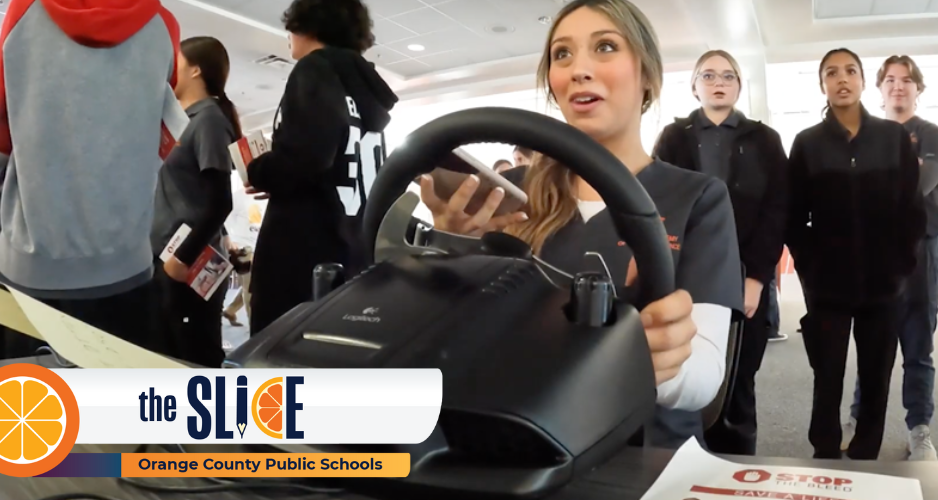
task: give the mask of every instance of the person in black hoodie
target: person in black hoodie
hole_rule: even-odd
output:
[[[290,36],[292,55],[298,62],[289,76],[273,133],[271,150],[248,164],[248,192],[269,195],[268,207],[258,236],[253,265],[251,335],[257,333],[297,305],[312,299],[312,276],[315,266],[322,263],[336,263],[344,266],[347,278],[357,274],[365,265],[364,243],[361,239],[361,221],[367,196],[384,156],[383,130],[391,120],[389,112],[398,98],[361,54],[374,44],[368,9],[358,0],[294,0],[282,17]]]
[[[706,434],[707,445],[715,452],[742,455],[756,455],[756,414],[755,376],[760,367],[768,340],[767,319],[769,290],[783,248],[787,202],[787,159],[779,135],[768,126],[746,117],[735,108],[741,88],[741,75],[738,62],[724,50],[712,50],[702,55],[697,62],[691,90],[703,106],[685,118],[679,118],[663,130],[654,149],[655,156],[674,165],[714,176],[727,183],[733,205],[741,258],[745,271],[745,322],[735,384],[726,413]]]
[[[859,102],[865,83],[861,61],[853,52],[842,48],[827,52],[819,67],[820,87],[829,99],[824,121],[799,133],[793,142],[789,167],[791,194],[787,242],[804,287],[807,314],[802,320],[803,337],[810,364],[814,372],[814,393],[809,438],[815,450],[815,458],[837,459],[841,457],[841,433],[840,410],[851,326],[856,344],[859,382],[862,394],[855,435],[846,452],[851,459],[876,460],[882,444],[891,374],[896,355],[899,299],[916,264],[916,253],[925,233],[926,216],[923,197],[919,187],[919,163],[910,135],[901,124],[871,116]]]

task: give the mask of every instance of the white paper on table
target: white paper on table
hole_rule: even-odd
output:
[[[62,357],[82,368],[188,368],[187,366],[133,344],[89,325],[44,304],[10,287],[10,292],[19,306],[22,312],[42,338]]]
[[[713,500],[734,498],[756,498],[794,500],[924,500],[919,480],[864,473],[798,467],[751,465],[737,464],[711,455],[700,446],[696,439],[691,439],[681,447],[653,486],[643,495],[642,500]]]
[[[4,326],[17,332],[30,336],[39,340],[44,340],[38,332],[23,312],[16,300],[11,293],[3,289],[0,289],[0,325]]]

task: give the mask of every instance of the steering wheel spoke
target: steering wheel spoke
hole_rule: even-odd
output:
[[[375,251],[375,261],[379,262],[406,255],[445,254],[452,255],[483,254],[482,239],[440,231],[423,221],[419,221],[411,243],[410,235],[414,220],[413,213],[420,199],[415,193],[408,191],[398,198],[384,218],[379,228]]]

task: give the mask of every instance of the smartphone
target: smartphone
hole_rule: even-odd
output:
[[[522,189],[503,177],[461,148],[459,148],[444,157],[430,174],[434,182],[434,189],[436,196],[445,201],[449,200],[467,178],[471,175],[476,175],[480,180],[480,184],[465,210],[467,214],[473,215],[481,209],[492,190],[500,186],[505,192],[505,196],[494,215],[504,215],[520,210],[528,201],[527,196]]]

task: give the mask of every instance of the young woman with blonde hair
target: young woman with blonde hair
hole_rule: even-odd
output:
[[[627,0],[575,0],[561,9],[551,29],[538,74],[539,82],[570,123],[610,150],[635,175],[655,202],[671,240],[678,291],[652,304],[637,303],[632,251],[618,238],[610,216],[597,192],[563,165],[537,154],[532,167],[511,169],[505,177],[515,177],[530,197],[523,213],[491,217],[505,193],[495,190],[484,208],[470,217],[463,210],[479,182],[471,177],[449,201],[435,197],[431,178],[421,179],[422,197],[433,215],[436,228],[462,234],[479,234],[502,229],[530,244],[533,250],[550,263],[573,273],[586,267],[584,252],[600,252],[614,278],[622,284],[622,293],[639,308],[651,351],[658,387],[658,410],[653,427],[645,430],[648,443],[659,446],[677,446],[702,430],[698,411],[714,400],[724,378],[726,345],[732,310],[742,310],[742,282],[732,209],[726,187],[715,179],[652,159],[642,148],[640,131],[641,117],[660,95],[663,69],[657,38],[646,16]]]

